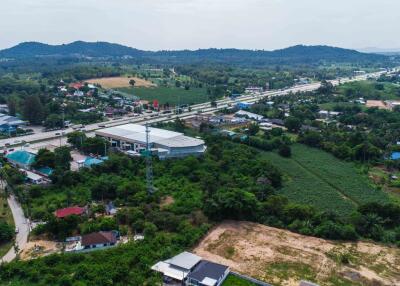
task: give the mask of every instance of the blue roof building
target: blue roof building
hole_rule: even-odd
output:
[[[97,165],[101,164],[109,158],[107,157],[96,158],[92,157],[86,157],[85,159],[78,162],[78,164],[79,168],[83,167],[90,168],[95,165]]]
[[[237,108],[238,108],[242,110],[245,109],[249,109],[253,104],[254,103],[244,102],[239,102],[236,104]]]
[[[54,170],[52,168],[48,167],[44,167],[36,169],[36,171],[48,177],[51,176]]]
[[[0,132],[7,133],[11,132],[15,132],[18,127],[26,124],[26,122],[19,119],[19,118],[0,113]]]
[[[103,163],[103,160],[102,160],[95,158],[94,158],[89,157],[85,159],[84,166],[86,167],[90,167],[94,165],[97,165]]]
[[[400,160],[400,152],[394,152],[392,153],[390,158],[392,159],[390,160]]]
[[[16,166],[26,169],[30,169],[31,165],[35,162],[36,155],[32,153],[23,150],[19,150],[8,154],[5,156],[10,163]]]

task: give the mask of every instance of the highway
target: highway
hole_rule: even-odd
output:
[[[252,102],[256,102],[264,98],[272,98],[278,96],[282,96],[291,93],[312,91],[317,90],[322,84],[319,82],[309,84],[291,87],[286,89],[269,91],[259,94],[243,95],[234,99],[226,98],[216,101],[217,105],[216,107],[212,107],[210,102],[192,105],[190,107],[190,111],[186,111],[178,115],[161,114],[155,118],[149,118],[149,115],[144,114],[137,117],[125,117],[121,119],[86,125],[83,132],[87,133],[91,133],[96,130],[101,129],[100,125],[108,127],[116,126],[128,123],[137,123],[152,122],[150,123],[174,120],[175,117],[184,118],[194,116],[197,114],[214,112],[226,108],[230,104],[234,104],[241,101]],[[41,131],[34,134],[13,138],[9,138],[0,140],[0,147],[1,149],[19,146],[27,143],[42,142],[56,139],[62,137],[56,134],[64,133],[64,136],[74,131],[71,127],[66,129],[48,132]],[[333,85],[347,82],[365,80],[371,77],[378,77],[386,72],[382,71],[349,78],[343,78],[330,81]]]

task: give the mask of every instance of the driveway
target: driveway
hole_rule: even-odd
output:
[[[25,218],[23,210],[20,205],[15,198],[13,194],[8,199],[8,203],[13,215],[15,226],[19,228],[19,232],[16,236],[16,242],[21,252],[26,245],[28,240],[29,230],[27,219]],[[16,254],[13,246],[1,260],[1,262],[9,262],[13,260],[16,256]]]

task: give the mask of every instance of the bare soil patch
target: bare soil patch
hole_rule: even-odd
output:
[[[400,249],[388,247],[366,242],[350,243],[342,243],[301,235],[287,231],[249,222],[225,222],[212,230],[199,244],[194,250],[195,253],[209,260],[229,266],[233,270],[276,285],[298,285],[301,280],[309,280],[324,285],[400,285]]]
[[[92,84],[98,84],[102,86],[104,88],[115,88],[132,87],[129,83],[129,81],[133,79],[135,82],[135,87],[153,87],[157,86],[153,83],[149,81],[135,77],[106,77],[102,78],[89,79],[89,80],[85,81]]]
[[[28,242],[21,254],[21,259],[23,260],[27,260],[44,256],[56,253],[61,251],[61,244],[57,243],[53,241],[43,240],[34,240],[36,241],[32,241]]]
[[[380,109],[389,109],[389,108],[383,101],[377,100],[367,100],[366,105],[366,107],[370,108],[375,107],[379,108]]]
[[[160,203],[160,207],[163,209],[171,205],[175,202],[174,198],[171,196],[167,196],[163,198]]]

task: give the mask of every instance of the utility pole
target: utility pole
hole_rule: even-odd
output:
[[[60,134],[60,148],[62,145],[62,139],[64,134],[65,124],[65,112],[64,108],[65,108],[64,102],[61,106],[62,112],[62,130]]]
[[[146,122],[146,154],[145,152],[146,160],[146,179],[148,195],[152,195],[154,191],[153,180],[153,175],[152,160],[151,155],[150,136],[150,131],[149,124],[150,123]]]

